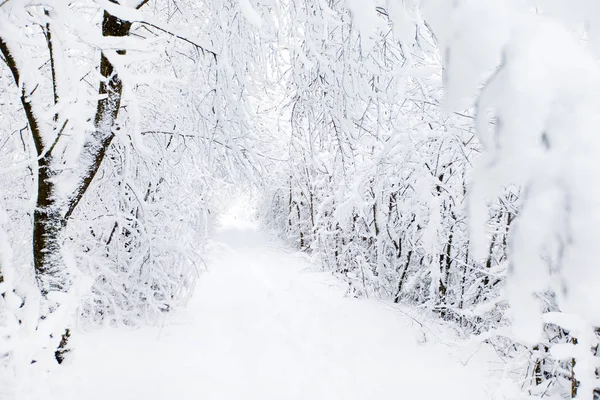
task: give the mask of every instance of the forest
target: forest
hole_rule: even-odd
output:
[[[212,392],[174,392],[167,380],[148,399],[195,398],[236,399],[392,399],[409,392],[402,352],[412,352],[416,364],[438,365],[429,378],[443,389],[485,379],[487,393],[459,394],[449,399],[600,399],[600,267],[596,266],[600,229],[600,194],[593,189],[600,170],[600,4],[589,0],[0,0],[0,399],[142,399],[127,386],[149,387],[123,372],[118,394],[85,394],[85,383],[73,384],[85,358],[96,383],[117,388],[117,384],[99,376],[118,356],[124,363],[152,352],[158,365],[172,356],[149,339],[135,354],[135,333],[167,329],[199,338],[184,345],[214,364],[231,356],[228,372],[237,369],[227,346],[256,347],[257,355],[244,353],[252,366],[227,379],[250,384],[235,396],[208,366],[197,367]],[[469,362],[448,361],[447,348],[473,348],[495,361],[472,361],[488,375],[453,378],[452,369]],[[264,338],[278,332],[315,359],[303,360],[301,353],[266,363],[277,345]],[[430,360],[395,318],[407,318],[425,339],[446,343]],[[278,379],[291,379],[285,392],[271,392],[260,365],[277,363],[292,368]],[[183,360],[173,360],[176,379],[196,379]],[[106,365],[102,367],[100,350],[91,354],[92,339],[107,345]],[[411,397],[427,399],[443,396],[425,391],[422,384]],[[177,327],[182,315],[194,315],[194,328]],[[388,338],[394,362],[374,342]],[[381,316],[376,303],[404,316]],[[323,283],[308,282],[304,269],[310,269]],[[360,352],[362,363],[340,355]],[[357,378],[356,392],[340,392]],[[328,375],[309,374],[310,368],[324,368]],[[298,380],[317,392],[300,392]],[[321,293],[320,284],[337,288]]]

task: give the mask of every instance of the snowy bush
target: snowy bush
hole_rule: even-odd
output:
[[[524,388],[539,396],[556,391],[583,398],[595,392],[596,345],[596,308],[585,306],[597,296],[598,277],[593,248],[597,240],[597,195],[589,186],[598,169],[596,129],[598,68],[594,56],[597,24],[591,19],[592,3],[542,2],[528,5],[499,1],[441,1],[371,3],[350,1],[316,5],[310,2],[296,2],[290,9],[290,98],[289,159],[272,182],[264,207],[266,220],[301,248],[318,256],[324,266],[342,275],[355,293],[417,304],[496,344],[499,351],[516,356],[515,350],[531,354]],[[578,34],[591,39],[588,48],[576,38]]]

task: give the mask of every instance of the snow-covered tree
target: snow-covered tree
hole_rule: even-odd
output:
[[[272,182],[264,207],[266,219],[303,249],[315,253],[325,266],[345,276],[354,292],[417,304],[459,324],[472,334],[481,334],[506,354],[530,353],[530,363],[526,388],[536,395],[564,387],[570,396],[590,397],[595,389],[596,347],[594,307],[587,307],[585,298],[594,298],[598,281],[593,253],[597,227],[595,191],[588,188],[597,167],[594,133],[597,103],[595,92],[598,70],[595,61],[597,29],[592,2],[534,2],[514,5],[503,1],[357,1],[286,2],[289,58],[283,60],[289,67],[286,77],[289,87],[289,159]]]
[[[258,43],[253,24],[243,17],[250,12],[236,2],[154,1],[125,2],[61,1],[37,2],[14,0],[0,3],[0,112],[2,144],[0,150],[0,238],[2,242],[0,268],[0,336],[7,345],[1,347],[0,356],[10,375],[24,377],[23,368],[43,369],[63,358],[73,314],[78,314],[82,323],[135,323],[157,320],[163,313],[186,303],[203,263],[202,250],[221,202],[238,184],[254,182],[262,171],[261,141],[255,138],[262,128],[254,125],[253,102],[265,71],[256,67],[271,51]]]

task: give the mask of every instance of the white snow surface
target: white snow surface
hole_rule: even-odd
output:
[[[239,0],[239,2],[242,13],[248,22],[258,28],[262,27],[262,19],[259,13],[253,7],[249,0]]]
[[[214,240],[206,272],[201,275],[195,293],[186,310],[171,317],[160,327],[145,327],[137,329],[108,328],[87,332],[77,329],[71,343],[75,349],[67,363],[48,376],[47,382],[39,396],[45,399],[146,399],[213,399],[458,399],[463,400],[500,399],[492,373],[502,369],[490,348],[485,345],[460,345],[448,328],[417,316],[409,308],[374,300],[358,299],[346,295],[345,285],[330,274],[318,271],[305,255],[291,251],[278,241],[241,218],[231,216],[223,220],[223,228]]]

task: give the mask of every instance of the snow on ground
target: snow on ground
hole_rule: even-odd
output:
[[[142,399],[146,400],[215,399],[341,399],[462,399],[496,399],[491,374],[499,368],[484,346],[467,360],[462,348],[444,342],[444,332],[426,326],[422,327],[399,309],[383,302],[347,297],[343,285],[329,274],[317,271],[302,254],[291,252],[278,242],[244,220],[229,215],[215,240],[207,271],[200,276],[195,295],[185,313],[171,318],[164,326],[131,330],[109,328],[92,332],[77,332],[71,343],[77,348],[69,363],[50,376],[51,388],[44,398],[88,400]]]

